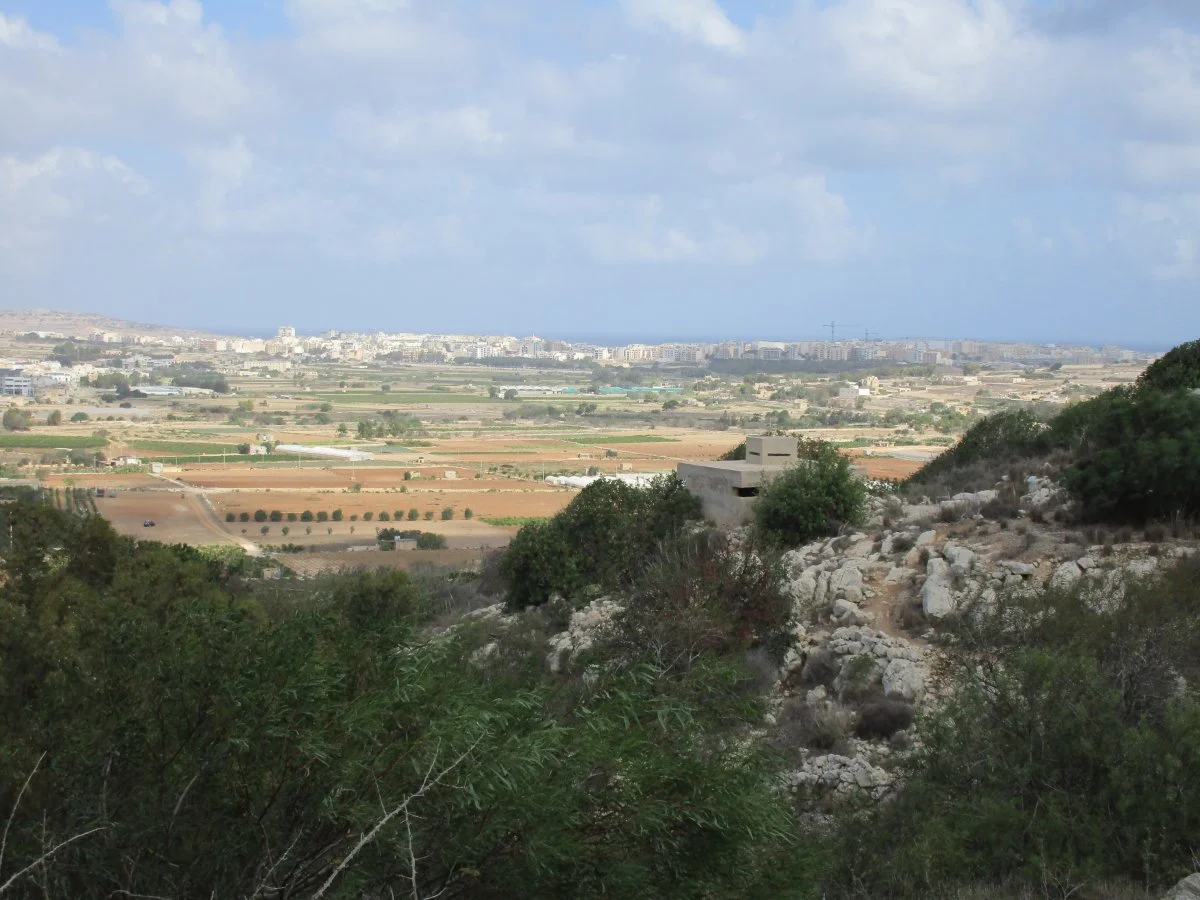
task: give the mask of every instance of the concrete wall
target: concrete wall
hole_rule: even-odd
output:
[[[677,474],[687,488],[701,500],[705,517],[717,524],[726,527],[736,527],[748,520],[759,489],[785,469],[781,466],[763,466],[743,461],[701,463],[683,462],[678,464]]]

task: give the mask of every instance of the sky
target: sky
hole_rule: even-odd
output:
[[[0,0],[0,308],[56,308],[235,333],[275,328],[503,333],[553,336],[801,339],[827,335],[832,320],[844,336],[957,337],[1166,346],[1200,335],[1200,2],[1188,0],[268,0]]]

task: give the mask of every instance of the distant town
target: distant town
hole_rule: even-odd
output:
[[[784,372],[793,368],[786,364],[911,365],[944,367],[947,377],[960,377],[969,385],[975,372],[988,365],[1019,366],[1126,364],[1150,361],[1155,354],[1118,347],[933,339],[845,339],[831,326],[828,340],[633,343],[611,346],[546,338],[468,334],[327,332],[304,336],[291,326],[280,326],[273,338],[172,334],[159,327],[138,330],[30,331],[0,330],[0,336],[64,342],[65,351],[48,360],[40,349],[26,357],[16,353],[0,360],[0,393],[6,396],[35,396],[40,391],[88,381],[115,368],[149,377],[157,370],[177,365],[180,355],[203,355],[213,371],[230,376],[288,372],[308,364],[334,363],[485,364],[498,365],[531,361],[549,366],[577,363],[673,367],[684,366],[705,367],[721,361],[744,360]],[[158,388],[165,393],[186,393],[187,386],[167,385]],[[139,390],[149,394],[156,389],[149,383]]]

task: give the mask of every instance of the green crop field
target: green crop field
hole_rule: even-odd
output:
[[[400,391],[378,392],[346,391],[348,392],[318,393],[305,395],[305,399],[312,398],[317,400],[346,405],[368,405],[395,406],[439,404],[498,403],[503,401],[478,394],[427,392],[404,392]]]
[[[549,517],[534,517],[511,516],[507,517],[482,517],[480,521],[492,525],[500,527],[523,527],[526,525],[546,521]]]
[[[99,436],[63,435],[43,433],[34,434],[24,433],[13,434],[0,434],[0,448],[61,449],[97,449],[107,446],[107,439]]]
[[[584,435],[561,438],[566,442],[578,444],[595,444],[599,445],[612,444],[629,444],[678,442],[674,439],[653,435],[638,434],[634,435]]]
[[[129,442],[129,447],[135,450],[173,455],[219,455],[223,452],[230,454],[237,454],[237,445],[233,443],[226,444],[196,441],[174,441],[134,440]]]

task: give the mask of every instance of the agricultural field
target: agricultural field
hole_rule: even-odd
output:
[[[620,368],[534,370],[457,365],[313,364],[288,374],[228,374],[230,394],[173,398],[130,398],[118,403],[99,390],[80,387],[46,402],[26,405],[30,428],[0,434],[0,475],[32,478],[72,499],[100,487],[119,496],[82,499],[129,536],[195,544],[229,544],[252,548],[291,541],[326,556],[320,566],[369,558],[348,550],[373,545],[375,531],[401,519],[447,536],[449,552],[474,557],[509,540],[522,524],[553,515],[570,502],[576,491],[546,483],[547,475],[672,472],[680,461],[718,459],[750,433],[781,431],[838,442],[872,478],[902,479],[950,444],[974,417],[1004,406],[1060,402],[1092,394],[1137,375],[1129,367],[1077,366],[1031,376],[1006,375],[978,383],[949,383],[918,367],[882,379],[870,397],[840,400],[841,376],[785,375],[721,376],[693,370],[643,372],[639,377],[654,388],[615,394],[610,383],[635,377]],[[375,458],[354,463],[289,453],[247,454],[248,448],[272,448],[279,443],[363,450]],[[504,391],[523,384],[551,385],[553,394],[526,390],[515,399],[504,399]],[[410,565],[399,550],[381,565]],[[125,467],[96,467],[97,453]],[[44,423],[57,410],[59,425]]]

